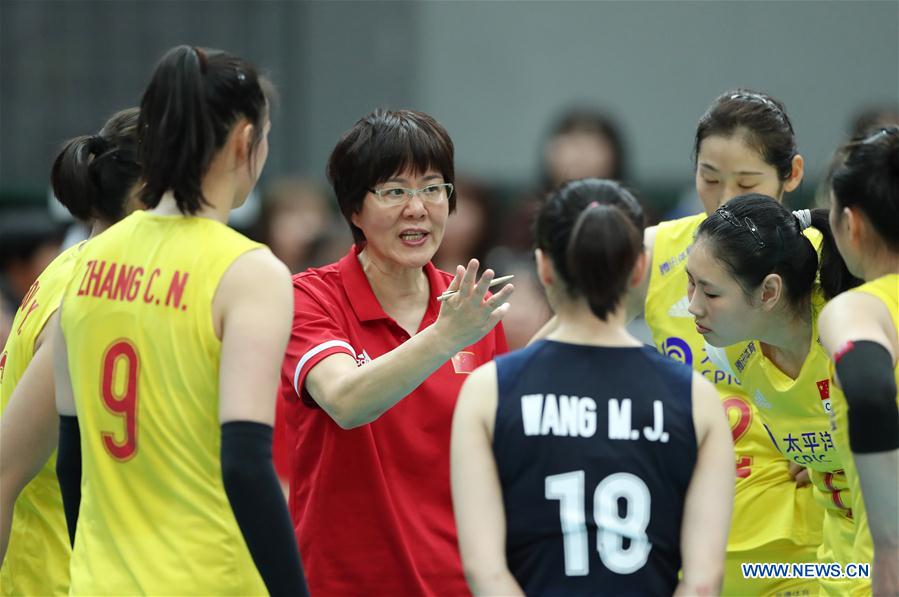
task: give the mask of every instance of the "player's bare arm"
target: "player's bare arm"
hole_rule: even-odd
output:
[[[681,549],[683,556],[683,577],[678,586],[676,595],[714,595],[719,593],[724,573],[724,560],[733,501],[735,478],[733,447],[728,423],[715,387],[698,373],[693,372],[693,414],[698,446],[697,461],[686,497],[681,530]]]
[[[524,594],[507,567],[505,552],[506,523],[501,488],[491,448],[493,426],[497,400],[496,385],[496,366],[489,362],[474,372],[463,385],[454,415],[451,448],[451,484],[463,569],[470,588],[475,595],[519,595]]]

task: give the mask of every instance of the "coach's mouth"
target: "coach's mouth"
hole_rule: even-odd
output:
[[[415,247],[423,245],[427,240],[429,233],[427,230],[417,229],[404,229],[399,235],[400,240],[406,245]]]

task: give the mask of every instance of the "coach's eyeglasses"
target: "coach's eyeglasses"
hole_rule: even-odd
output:
[[[440,204],[449,199],[452,195],[454,188],[453,184],[449,183],[438,183],[429,185],[416,189],[397,187],[378,189],[369,189],[377,198],[381,204],[390,207],[402,205],[417,194],[425,202],[431,204]]]
[[[766,245],[765,241],[761,238],[761,235],[758,229],[752,220],[748,217],[743,218],[742,222],[728,210],[722,207],[716,210],[716,213],[720,215],[725,221],[738,228],[745,228],[751,233],[760,248],[764,248]]]

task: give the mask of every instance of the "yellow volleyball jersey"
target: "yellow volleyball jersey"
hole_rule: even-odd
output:
[[[812,330],[808,354],[796,379],[789,377],[764,355],[758,341],[737,344],[724,349],[727,359],[728,373],[737,376],[757,407],[765,431],[784,457],[809,470],[811,480],[816,489],[816,498],[823,507],[833,510],[841,516],[849,516],[850,504],[849,494],[843,470],[843,459],[831,433],[831,412],[834,395],[840,391],[830,383],[830,361],[818,338],[817,317],[824,303],[824,297],[817,291],[812,301]]]
[[[725,406],[730,422],[736,455],[737,477],[732,523],[728,541],[728,551],[746,551],[785,539],[799,545],[816,545],[820,543],[822,512],[814,503],[811,493],[807,488],[798,489],[790,476],[786,459],[775,449],[759,419],[757,406],[750,400],[736,378],[716,366],[705,352],[705,342],[695,329],[694,320],[688,309],[686,261],[696,230],[707,215],[700,214],[663,223],[658,226],[652,254],[652,271],[645,304],[645,316],[656,346],[662,353],[691,366],[715,384]]]
[[[821,545],[817,557],[824,562],[838,562],[843,565],[862,560],[848,558],[852,551],[857,529],[852,510],[853,498],[844,470],[846,452],[837,445],[831,423],[833,403],[842,399],[841,392],[830,380],[830,360],[819,339],[817,319],[825,300],[819,290],[812,298],[812,330],[808,354],[796,378],[792,379],[766,357],[757,340],[724,348],[727,361],[725,366],[729,374],[737,376],[757,406],[765,430],[784,457],[808,469],[816,500],[824,510]],[[820,579],[822,594],[845,594],[863,590],[868,583],[862,579]]]
[[[850,448],[848,433],[847,406],[844,395],[840,392],[835,395],[833,406],[834,417],[832,429],[835,444],[844,456],[844,468],[850,491],[851,508],[856,525],[854,541],[850,547],[846,546],[835,554],[841,559],[852,562],[871,562],[873,558],[873,544],[870,534],[859,479]],[[899,335],[899,274],[888,274],[848,291],[866,293],[874,296],[883,302],[891,316],[898,337]],[[894,369],[897,387],[899,387],[899,360]],[[895,399],[899,409],[899,392]],[[833,378],[833,366],[831,362],[831,372]]]
[[[71,587],[74,594],[154,594],[253,595],[267,592],[235,520],[223,487],[220,462],[219,367],[221,344],[214,331],[211,303],[225,271],[242,254],[262,246],[211,219],[135,212],[87,244],[79,259],[76,272],[61,304],[61,321],[81,435],[83,476],[81,506],[71,566]]]
[[[0,575],[0,595],[32,595],[67,594],[69,585],[69,558],[71,552],[59,487],[55,471],[56,451],[19,495],[14,508],[13,523],[8,548]],[[0,358],[0,407],[5,411],[13,392],[33,358],[37,340],[52,315],[57,309],[67,284],[72,277],[78,254],[81,248],[81,243],[66,250],[50,263],[33,284],[23,299],[13,321],[11,332]]]

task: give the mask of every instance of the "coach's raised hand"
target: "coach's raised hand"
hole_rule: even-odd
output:
[[[435,329],[459,350],[483,337],[499,323],[508,311],[509,307],[508,299],[514,291],[512,284],[507,284],[497,293],[488,298],[487,293],[494,276],[493,270],[487,268],[478,281],[477,276],[479,261],[473,258],[466,268],[460,265],[456,268],[456,276],[446,291],[456,291],[455,295],[444,301],[438,317],[434,325]]]

